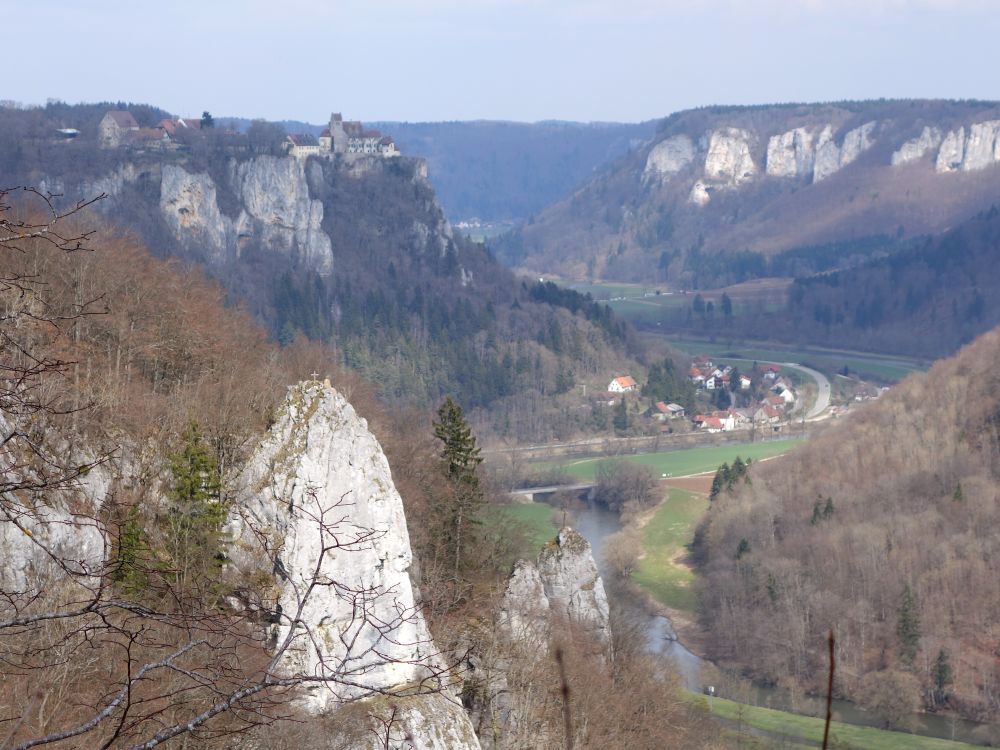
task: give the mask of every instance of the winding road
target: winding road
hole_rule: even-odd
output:
[[[775,364],[805,373],[815,381],[817,386],[817,396],[814,404],[805,415],[805,420],[811,420],[818,417],[830,406],[831,392],[831,383],[825,375],[813,369],[794,362],[773,362],[765,360],[753,360],[745,358],[721,357],[719,358],[726,361],[753,362],[760,364]]]

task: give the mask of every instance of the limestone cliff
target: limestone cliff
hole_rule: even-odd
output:
[[[663,178],[671,176],[682,170],[695,159],[696,153],[695,143],[686,135],[679,135],[660,142],[650,150],[644,170],[644,179]]]
[[[348,402],[328,384],[312,381],[292,387],[273,427],[251,459],[241,479],[237,503],[229,521],[233,565],[249,575],[259,573],[262,562],[272,561],[265,570],[273,575],[275,620],[271,641],[279,646],[292,639],[280,667],[287,675],[316,677],[300,700],[304,708],[315,713],[334,710],[344,701],[386,692],[398,695],[402,730],[411,735],[415,747],[428,749],[479,748],[473,729],[440,675],[443,666],[418,607],[408,574],[412,558],[401,498],[395,490],[387,460],[373,435]],[[389,698],[369,699],[373,713]]]
[[[592,555],[590,544],[575,530],[565,526],[556,538],[544,547],[535,565],[522,560],[518,563],[510,580],[501,606],[500,625],[515,641],[546,643],[554,618],[560,618],[586,631],[598,643],[609,646],[611,641],[608,602],[603,583]]]
[[[234,220],[220,211],[216,183],[206,172],[191,172],[182,165],[167,164],[162,167],[159,209],[179,243],[203,247],[210,262],[218,264],[229,258],[238,257],[243,243],[251,238],[276,252],[287,256],[322,274],[330,273],[334,265],[331,239],[322,229],[323,207],[320,201],[311,198],[306,178],[306,162],[288,157],[260,156],[244,161],[231,161],[227,188],[234,193],[241,209]]]
[[[904,100],[740,107],[707,107],[676,113],[662,120],[653,139],[562,202],[534,217],[498,254],[523,269],[577,280],[588,277],[679,286],[727,285],[755,276],[760,264],[716,262],[712,255],[748,252],[770,257],[798,249],[810,256],[805,265],[791,260],[776,275],[819,272],[839,262],[819,249],[853,243],[904,242],[917,235],[936,233],[992,206],[1000,178],[1000,102]]]
[[[926,154],[941,145],[942,137],[941,131],[937,127],[925,126],[918,137],[905,142],[893,154],[891,158],[892,167],[919,161]]]

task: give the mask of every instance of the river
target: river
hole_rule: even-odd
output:
[[[671,659],[685,687],[692,692],[702,692],[705,686],[701,678],[702,659],[690,651],[675,637],[673,627],[667,617],[652,614],[639,604],[624,596],[616,604],[633,609],[631,615],[645,620],[646,646],[648,650],[663,654]],[[604,544],[607,537],[622,528],[617,514],[592,503],[573,511],[575,528],[590,542],[601,576],[609,581],[611,572],[604,560]],[[787,691],[755,685],[750,695],[739,698],[755,705],[814,716],[821,716],[826,707],[820,698],[793,696]],[[927,714],[918,714],[915,718],[919,734],[939,738],[979,744],[972,733],[982,725],[975,722]],[[855,704],[844,701],[834,701],[834,720],[865,726],[881,727],[881,721]]]

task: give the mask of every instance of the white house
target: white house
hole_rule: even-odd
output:
[[[613,393],[623,393],[637,390],[638,385],[634,379],[631,376],[627,375],[614,378],[607,387],[607,391]]]

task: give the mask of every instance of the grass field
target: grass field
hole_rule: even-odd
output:
[[[642,528],[642,544],[645,555],[632,576],[632,580],[650,592],[656,600],[667,606],[694,613],[697,603],[693,584],[695,577],[694,573],[678,561],[693,540],[695,529],[709,502],[703,494],[677,489],[671,489],[667,498],[657,509],[652,517]]]
[[[770,709],[743,705],[723,698],[712,698],[708,700],[711,713],[733,722],[740,722],[776,735],[818,743],[822,741],[824,723],[822,719],[783,712]],[[959,742],[836,722],[831,723],[831,735],[836,738],[839,747],[846,745],[859,750],[968,750],[976,746]]]
[[[516,503],[498,508],[498,512],[524,525],[533,546],[540,548],[558,534],[558,527],[552,522],[553,508],[545,503]]]
[[[592,481],[595,477],[598,465],[604,461],[627,461],[650,468],[658,475],[680,476],[714,471],[723,463],[731,462],[738,456],[755,460],[776,456],[787,452],[799,443],[801,439],[789,439],[778,441],[723,445],[608,458],[596,458],[571,461],[539,463],[539,468],[556,468],[582,481]]]

